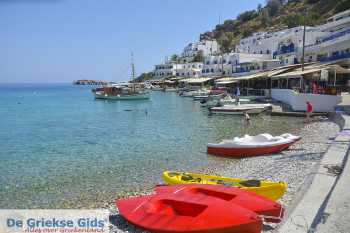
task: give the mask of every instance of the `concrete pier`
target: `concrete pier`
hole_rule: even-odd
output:
[[[324,233],[333,232],[331,233],[349,232],[350,226],[350,194],[348,185],[350,184],[350,165],[348,161],[348,157],[350,140],[350,116],[346,115],[341,115],[342,130],[339,132],[337,137],[333,140],[327,152],[326,152],[313,177],[306,192],[296,206],[287,212],[287,217],[278,232],[283,233],[306,233],[317,232]]]

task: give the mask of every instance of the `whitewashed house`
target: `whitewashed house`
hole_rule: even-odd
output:
[[[314,44],[306,46],[305,52],[307,61],[314,61],[329,62],[337,60],[342,59],[350,58],[350,9],[333,16],[328,19],[326,24],[318,26],[319,30],[323,32],[323,36],[318,37]]]

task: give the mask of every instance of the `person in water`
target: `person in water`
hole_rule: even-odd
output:
[[[244,112],[245,126],[248,127],[250,126],[250,117],[248,113],[247,112],[247,111]]]
[[[308,101],[306,101],[307,108],[306,111],[307,109],[306,114],[306,122],[308,123],[310,122],[310,118],[312,114],[313,110],[313,105]]]

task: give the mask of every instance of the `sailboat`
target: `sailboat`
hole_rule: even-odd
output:
[[[135,68],[133,60],[133,54],[131,54],[131,61],[132,77],[131,81],[129,85],[117,85],[107,86],[99,88],[93,89],[92,91],[96,99],[122,100],[141,100],[150,99],[150,92],[140,86],[137,86],[135,82]]]

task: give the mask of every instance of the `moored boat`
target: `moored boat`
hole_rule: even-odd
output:
[[[92,91],[96,99],[118,100],[141,100],[150,99],[150,94],[148,91],[144,90],[133,90],[130,88],[111,86],[113,87],[105,87],[93,89]]]
[[[281,204],[251,192],[234,187],[219,185],[191,184],[189,185],[181,185],[161,186],[157,186],[155,190],[157,194],[162,194],[166,193],[171,194],[175,194],[178,196],[187,196],[188,200],[199,199],[208,199],[223,200],[227,202],[227,205],[232,204],[237,205],[254,212],[261,216],[265,221],[270,222],[280,222],[284,214],[284,210]]]
[[[226,105],[236,105],[236,99],[233,98],[229,95],[228,95],[223,98],[217,99],[213,99],[209,98],[201,101],[201,106],[204,107],[210,108],[214,107],[218,107]],[[239,100],[240,103],[247,103],[251,101],[249,99],[241,98]]]
[[[245,113],[246,112],[250,114],[259,114],[264,111],[271,107],[271,105],[269,104],[239,104],[237,105],[226,105],[219,107],[213,107],[209,109],[210,111],[210,113],[217,114],[222,114],[237,115],[241,115]]]
[[[235,204],[208,196],[203,196],[199,199],[197,195],[164,192],[145,196],[117,200],[116,204],[121,215],[130,222],[139,227],[148,231],[158,233],[168,233],[172,232],[185,233],[243,233],[260,233],[262,229],[262,219],[254,212]]]
[[[271,200],[277,200],[281,198],[285,193],[287,186],[287,182],[276,182],[264,180],[250,180],[237,178],[233,178],[218,176],[209,175],[203,174],[182,172],[164,171],[163,174],[163,179],[165,183],[170,185],[189,184],[199,184],[222,185],[236,187],[250,191],[262,196]]]
[[[224,140],[219,143],[207,143],[207,150],[208,154],[210,154],[222,156],[239,157],[256,156],[269,154],[278,153],[286,149],[301,138],[297,136],[293,137],[289,136],[288,137],[278,136],[274,137],[269,134],[258,134],[260,135],[252,136],[246,135],[241,138],[236,137],[231,140]]]

